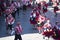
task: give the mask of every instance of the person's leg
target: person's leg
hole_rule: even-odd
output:
[[[19,17],[19,8],[17,8],[17,11]]]
[[[10,30],[12,30],[12,24],[10,24],[9,27]]]
[[[19,40],[22,40],[21,33],[19,36]]]
[[[17,40],[18,38],[17,34],[15,34],[15,39],[13,40]]]
[[[8,26],[8,34],[11,35],[12,29],[12,25],[10,23]]]

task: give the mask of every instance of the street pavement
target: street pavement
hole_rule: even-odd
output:
[[[25,40],[46,40],[44,39],[43,39],[43,35],[39,34],[37,30],[33,30],[33,26],[30,24],[29,20],[30,14],[32,10],[33,9],[28,9],[24,12],[22,10],[18,11],[20,12],[19,17],[17,14],[19,13],[16,13],[16,19],[14,24],[13,27],[15,27],[16,23],[19,22],[20,22],[23,29],[22,35],[22,39]],[[0,22],[0,40],[14,40],[14,35],[12,36],[6,34],[6,25],[4,17],[0,17],[1,18],[2,18]],[[48,7],[48,12],[45,14],[47,18],[51,18],[50,19],[52,26],[54,26],[56,21],[58,20],[58,18],[57,20],[58,16],[56,19],[54,15],[53,8],[52,7]],[[49,40],[53,40],[55,39],[49,38]],[[24,16],[23,12],[24,13],[26,14]],[[59,18],[59,22],[60,20]],[[58,13],[58,15],[59,15],[59,14]]]
[[[48,39],[46,36],[45,39],[42,38],[44,37],[40,34],[36,33],[31,34],[30,32],[30,34],[26,34],[22,35],[22,40],[49,40]],[[6,37],[0,38],[0,40],[14,40],[14,36],[10,36]],[[49,39],[50,40],[54,40],[51,36]]]

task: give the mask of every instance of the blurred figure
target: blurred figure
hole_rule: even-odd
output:
[[[44,1],[42,1],[41,4],[41,14],[44,14],[45,17],[45,13],[49,10],[47,10],[48,4]]]
[[[12,16],[15,18],[16,12],[17,10],[15,6],[14,1],[12,1],[11,4],[10,8]]]
[[[53,35],[53,32],[51,27],[52,27],[50,23],[50,22],[49,18],[47,21],[43,26],[43,32],[41,33],[45,36],[42,38],[48,37],[48,40],[49,40],[49,37]]]
[[[26,0],[24,0],[23,3],[23,8],[22,6],[23,10],[23,14],[25,15],[26,9],[27,11]]]
[[[17,0],[17,10],[18,16],[19,16],[20,4],[19,0],[18,2]]]
[[[59,31],[55,25],[53,29],[54,33],[53,38],[57,40],[60,39],[60,29]]]
[[[36,22],[37,24],[36,20],[39,15],[40,14],[36,13],[35,9],[34,12],[33,10],[30,16],[30,22],[35,28]]]
[[[22,40],[21,36],[22,30],[22,29],[21,25],[18,21],[17,24],[15,28],[15,39],[13,40],[19,40],[17,39]]]
[[[57,16],[56,10],[57,11],[60,9],[58,7],[58,3],[56,2],[54,2],[53,5],[55,16]]]
[[[46,19],[44,16],[40,15],[39,16],[39,17],[37,21],[40,21],[40,23],[44,22]]]
[[[40,10],[41,12],[41,3],[36,4],[38,5],[37,8],[40,14],[41,14]]]
[[[46,18],[44,16],[40,15],[39,16],[37,20],[37,28],[40,34],[42,31],[43,26],[45,23]]]
[[[37,24],[37,28],[40,34],[42,32],[42,28],[44,24],[44,22],[40,23],[38,20]]]
[[[6,28],[7,32],[10,31],[12,31],[12,25],[13,25],[15,20],[10,13],[7,18],[6,16],[6,20],[4,21],[6,21],[6,25],[7,27]]]
[[[27,1],[27,8],[31,8],[32,6],[30,1]]]
[[[43,9],[43,13],[45,13],[49,10],[47,10],[48,5],[44,0],[44,2],[43,5],[44,3]]]
[[[46,23],[45,23],[43,27],[44,29],[44,30],[48,31],[46,30],[51,28],[50,20],[48,19]]]

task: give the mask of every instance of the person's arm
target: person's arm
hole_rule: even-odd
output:
[[[23,29],[20,24],[20,30],[22,33]]]
[[[13,23],[11,24],[14,24],[15,20],[13,17],[11,22]]]
[[[17,29],[17,25],[14,29],[14,30],[16,34],[18,30]]]

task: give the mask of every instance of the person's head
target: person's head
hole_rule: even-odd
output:
[[[20,22],[17,22],[17,25],[20,25]]]

